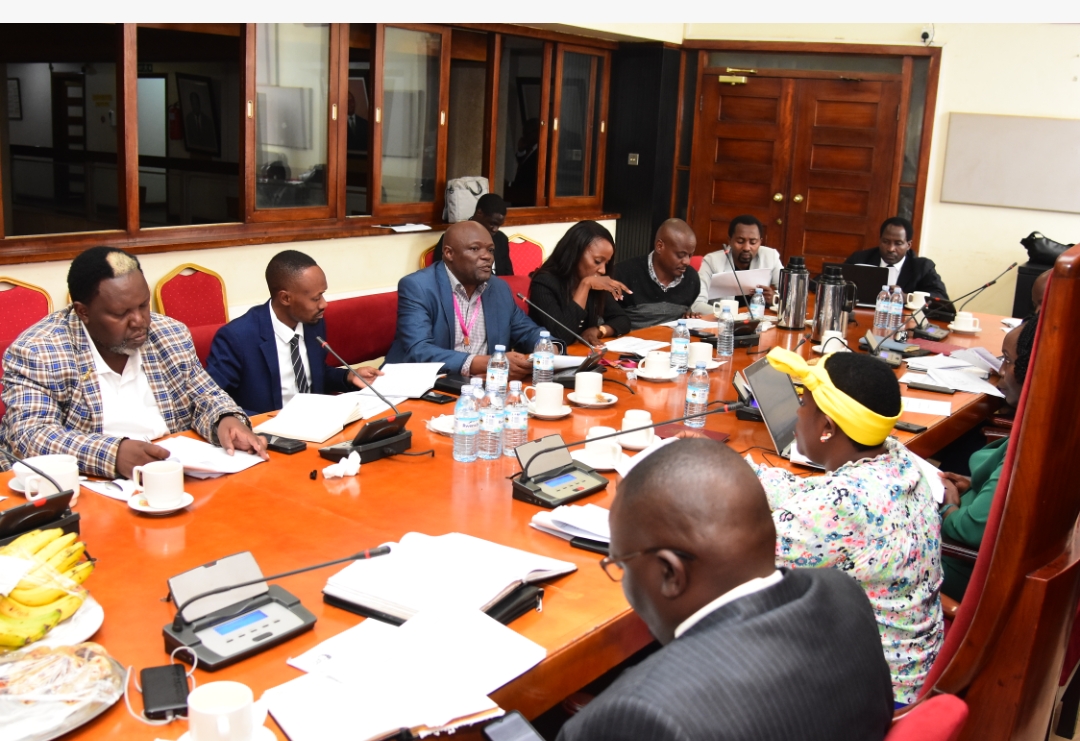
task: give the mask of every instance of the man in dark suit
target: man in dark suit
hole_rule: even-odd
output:
[[[521,379],[532,372],[529,355],[539,338],[540,328],[519,309],[507,284],[492,274],[494,247],[490,232],[472,220],[452,225],[445,234],[442,261],[402,278],[398,285],[398,315],[395,339],[386,357],[386,362],[443,362],[443,371],[467,376],[485,374],[488,361],[496,345],[505,345],[512,379]]]
[[[325,336],[326,278],[323,271],[309,255],[293,250],[286,250],[274,256],[266,268],[266,280],[271,296],[268,302],[254,307],[219,330],[214,338],[207,362],[207,373],[250,414],[280,409],[297,393],[333,393],[353,390],[362,386],[359,380],[345,369],[328,367],[326,363],[327,352],[315,338]],[[357,372],[368,382],[382,373],[374,368],[361,367]]]
[[[506,202],[497,194],[488,193],[483,195],[478,199],[475,211],[470,220],[479,224],[489,231],[493,241],[495,252],[495,258],[493,269],[494,274],[501,276],[514,275],[513,268],[510,256],[508,238],[500,229],[505,219],[507,208]],[[434,262],[441,261],[445,237],[445,233],[440,239],[435,248],[433,258]]]
[[[839,571],[816,569],[777,570],[774,565],[776,535],[765,494],[750,467],[726,446],[705,438],[674,441],[645,458],[621,482],[610,512],[610,555],[600,562],[610,577],[621,581],[627,600],[664,647],[621,676],[561,729],[559,741],[632,739],[636,741],[742,739],[758,741],[879,740],[886,735],[893,713],[892,686],[870,603],[855,582]]]
[[[858,264],[889,268],[889,285],[899,285],[904,292],[925,291],[935,298],[949,301],[945,285],[936,271],[935,264],[930,259],[909,254],[913,232],[913,227],[909,221],[900,217],[893,217],[883,222],[880,231],[880,244],[876,247],[856,252],[845,260],[845,264]]]

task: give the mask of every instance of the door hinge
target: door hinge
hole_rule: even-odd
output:
[[[747,84],[747,77],[743,75],[720,75],[718,78],[719,83],[723,84],[738,85],[742,85]]]
[[[703,111],[703,105],[704,97],[705,96],[701,95],[699,101],[699,111]]]

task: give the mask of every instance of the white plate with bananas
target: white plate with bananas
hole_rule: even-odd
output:
[[[70,617],[57,625],[42,639],[31,645],[38,646],[54,647],[77,644],[89,640],[103,624],[104,612],[102,606],[89,594],[81,607]]]

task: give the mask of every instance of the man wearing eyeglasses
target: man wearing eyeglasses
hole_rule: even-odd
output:
[[[776,534],[765,495],[751,468],[729,448],[710,439],[682,439],[660,449],[633,468],[620,485],[610,513],[610,555],[600,563],[608,575],[621,583],[629,603],[664,647],[624,674],[561,729],[560,741],[619,739],[837,739],[882,739],[890,725],[893,709],[891,682],[870,604],[862,590],[842,572],[818,569],[776,569],[775,564]]]

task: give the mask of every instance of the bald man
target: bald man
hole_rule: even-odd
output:
[[[690,309],[699,293],[700,278],[697,272],[689,267],[696,248],[696,238],[691,228],[683,220],[673,218],[664,222],[657,231],[653,250],[648,254],[619,262],[615,270],[615,278],[631,289],[632,293],[624,295],[622,305],[631,322],[632,330],[653,326],[689,315]]]
[[[510,379],[521,379],[532,372],[529,356],[539,338],[540,328],[519,309],[507,284],[492,273],[495,254],[491,233],[473,220],[452,225],[444,235],[442,261],[402,278],[398,285],[398,313],[395,339],[385,359],[389,363],[412,362],[442,362],[444,372],[466,376],[483,375],[496,345],[505,345],[510,363]]]
[[[774,562],[776,535],[766,497],[751,468],[735,453],[713,440],[684,438],[660,449],[633,468],[620,485],[610,513],[610,555],[600,563],[611,577],[620,579],[628,602],[664,648],[626,672],[562,728],[559,741],[752,739],[758,741],[883,739],[893,714],[892,687],[871,607],[862,590],[842,573],[829,570],[775,569]]]

